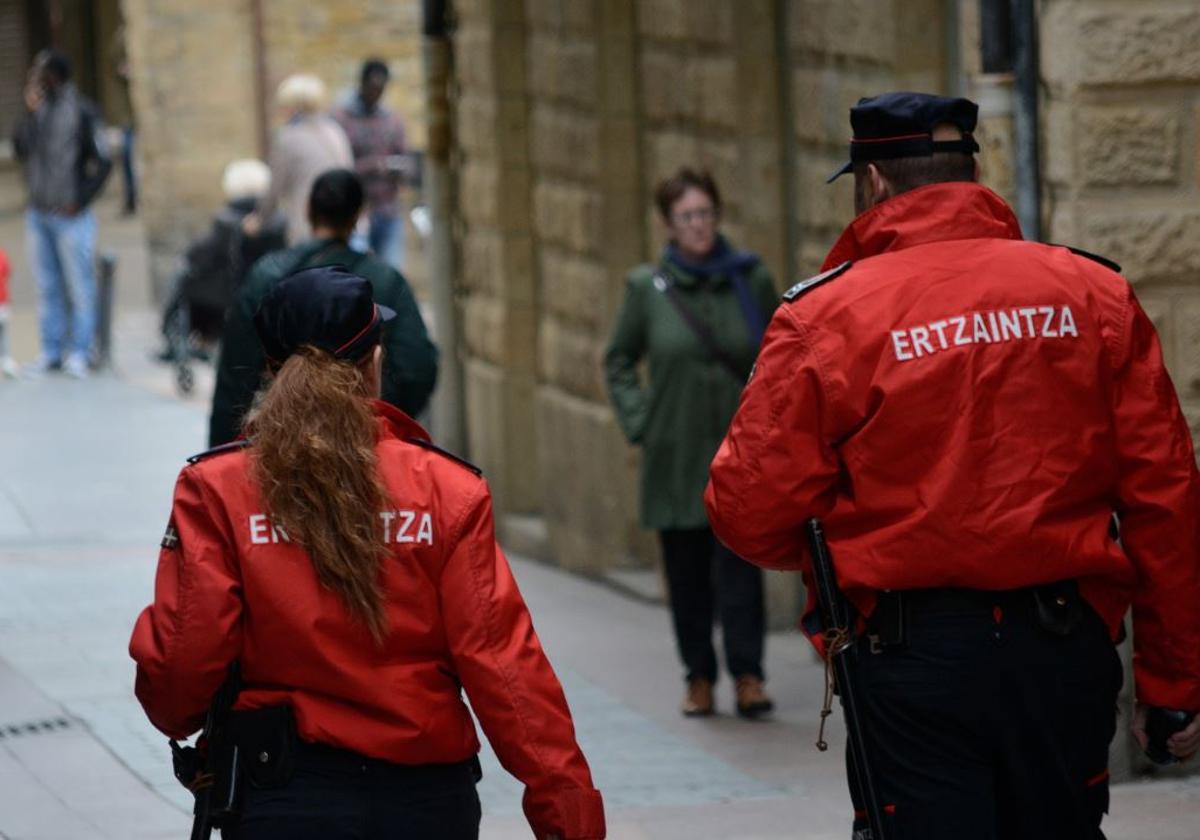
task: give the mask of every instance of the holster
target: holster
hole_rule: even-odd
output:
[[[235,712],[232,716],[231,726],[233,738],[239,749],[241,767],[249,783],[260,789],[283,787],[291,781],[295,772],[299,742],[292,708],[289,704],[247,711]]]
[[[1055,635],[1064,636],[1070,635],[1079,625],[1084,615],[1084,606],[1075,580],[1068,580],[1033,588],[1032,592],[1038,621],[1042,628]]]

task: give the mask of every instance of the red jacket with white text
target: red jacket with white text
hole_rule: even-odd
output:
[[[855,219],[834,247],[823,266],[836,276],[798,291],[776,313],[730,429],[712,465],[705,501],[715,534],[736,553],[764,567],[807,570],[804,524],[810,516],[823,518],[841,586],[863,614],[870,614],[877,590],[945,587],[1003,590],[1074,578],[1115,636],[1126,610],[1133,605],[1137,693],[1141,702],[1186,710],[1200,710],[1200,489],[1190,433],[1162,360],[1158,336],[1127,282],[1110,268],[1066,248],[1022,241],[1017,221],[1000,197],[975,183],[930,185],[887,200]],[[1121,543],[1109,535],[1113,512],[1120,518]]]
[[[153,724],[172,738],[196,732],[230,662],[239,660],[244,686],[235,708],[242,710],[290,703],[301,738],[406,765],[458,763],[478,753],[479,743],[463,690],[504,767],[525,784],[524,810],[537,837],[602,838],[605,832],[602,802],[576,738],[566,699],[538,639],[507,562],[495,540],[490,493],[485,481],[463,463],[413,442],[429,440],[419,425],[397,410],[377,401],[379,467],[393,510],[380,512],[380,530],[392,550],[383,570],[388,634],[379,647],[363,624],[352,619],[337,596],[320,585],[306,553],[271,526],[250,475],[247,449],[209,454],[184,468],[178,478],[170,527],[161,552],[154,601],[138,618],[129,649],[137,664],[136,693]]]

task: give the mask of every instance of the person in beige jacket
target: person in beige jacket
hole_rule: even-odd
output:
[[[286,121],[276,132],[270,153],[271,188],[258,211],[247,220],[246,229],[252,233],[261,219],[270,218],[277,208],[283,211],[287,220],[287,237],[289,244],[305,241],[311,234],[307,216],[307,201],[313,183],[320,174],[331,169],[352,168],[354,163],[351,147],[343,129],[335,120],[323,113],[326,91],[324,84],[315,75],[297,74],[288,77],[279,85],[277,101]]]

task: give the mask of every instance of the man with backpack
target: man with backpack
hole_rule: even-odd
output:
[[[237,294],[225,324],[210,421],[209,446],[217,446],[236,439],[266,371],[266,359],[254,331],[253,318],[266,294],[281,280],[301,270],[321,266],[340,266],[371,281],[377,303],[393,309],[398,315],[384,326],[383,343],[384,351],[382,398],[414,417],[424,409],[436,382],[438,351],[429,338],[411,289],[398,271],[377,259],[351,249],[348,244],[365,201],[361,180],[350,170],[334,169],[319,175],[310,192],[308,214],[313,233],[310,239],[288,249],[265,256],[255,264]]]

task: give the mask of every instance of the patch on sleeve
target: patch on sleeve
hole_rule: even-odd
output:
[[[1122,273],[1122,269],[1119,264],[1109,259],[1082,249],[1070,246],[1066,246],[1068,250],[1077,255],[1096,262],[1117,273]]]
[[[847,261],[834,268],[795,284],[782,295],[782,299],[786,302],[792,302],[818,286],[835,278],[846,272],[853,265],[852,261]]]
[[[178,531],[173,520],[168,524],[160,545],[161,548],[167,550],[173,550],[178,548],[180,544],[180,539]]]

